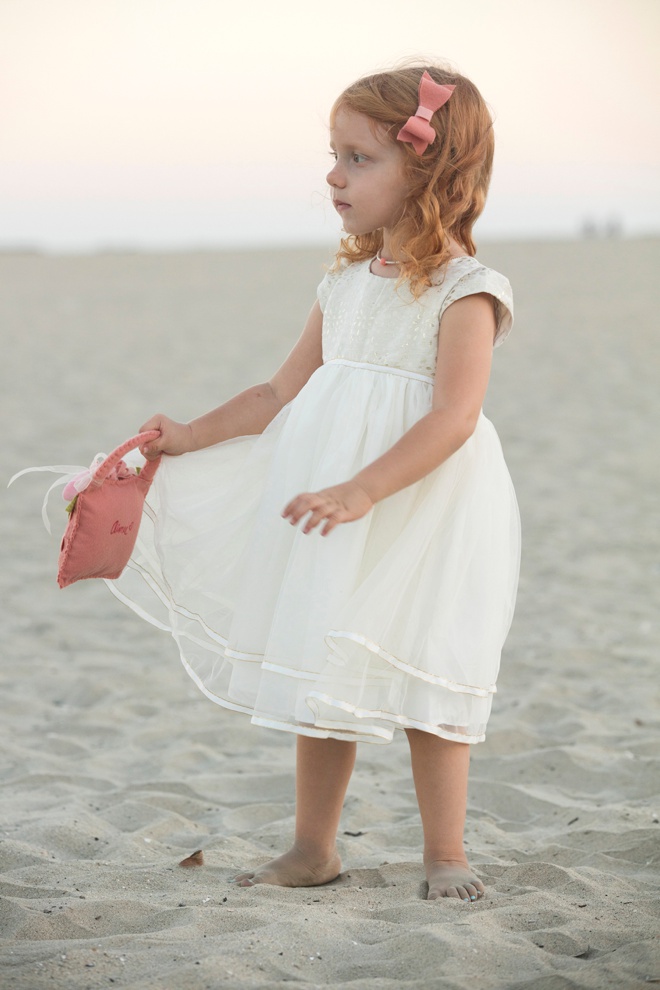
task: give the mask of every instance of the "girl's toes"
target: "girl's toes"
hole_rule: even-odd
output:
[[[478,890],[475,885],[471,884],[465,884],[465,889],[468,896],[471,902],[476,901],[479,894]]]
[[[241,885],[242,881],[251,880],[255,876],[255,872],[247,872],[236,875],[232,878],[231,882]]]

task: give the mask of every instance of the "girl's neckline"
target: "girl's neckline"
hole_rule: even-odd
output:
[[[396,284],[398,280],[398,276],[389,276],[376,274],[371,270],[371,266],[375,258],[365,260],[365,262],[368,274],[373,278],[382,281],[390,281]],[[451,257],[447,263],[447,267],[453,263],[465,260],[465,259],[476,260],[473,256],[467,254]]]

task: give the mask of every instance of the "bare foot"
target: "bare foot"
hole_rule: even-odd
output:
[[[483,884],[475,875],[466,860],[460,861],[445,860],[426,863],[426,874],[429,889],[427,899],[432,900],[444,897],[454,897],[472,903],[482,897],[486,891]]]
[[[321,860],[305,855],[294,846],[286,853],[251,872],[242,873],[233,878],[233,882],[243,887],[247,887],[262,883],[291,887],[322,885],[335,879],[341,871],[341,860],[336,852],[329,858]]]

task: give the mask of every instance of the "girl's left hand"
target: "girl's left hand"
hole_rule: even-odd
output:
[[[313,493],[302,493],[291,500],[282,512],[283,518],[288,518],[292,525],[296,525],[305,514],[311,513],[303,528],[303,533],[308,533],[326,519],[326,522],[321,531],[321,536],[327,536],[338,524],[356,520],[367,514],[375,504],[366,492],[354,480]]]

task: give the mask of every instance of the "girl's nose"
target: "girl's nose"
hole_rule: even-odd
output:
[[[336,162],[333,167],[327,175],[326,178],[327,183],[332,187],[342,187],[346,184],[338,162]]]

